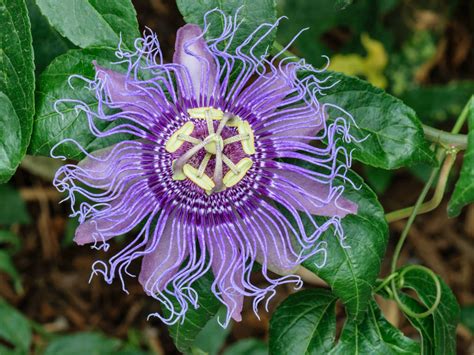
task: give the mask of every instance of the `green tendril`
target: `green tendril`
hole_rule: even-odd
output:
[[[396,278],[398,275],[398,273],[396,272],[391,274],[385,278],[380,280],[381,283],[374,289],[374,293],[378,293],[380,290],[385,289],[385,291],[388,291],[387,288],[392,279]]]
[[[394,299],[402,311],[407,315],[413,318],[419,319],[428,317],[434,313],[438,307],[441,301],[442,290],[441,289],[441,284],[438,278],[434,272],[428,268],[420,265],[411,265],[404,268],[397,277],[392,277],[390,280],[392,288],[392,295]],[[413,270],[418,270],[424,272],[430,276],[434,282],[436,290],[436,295],[434,303],[427,310],[423,312],[419,313],[413,311],[407,306],[403,303],[398,294],[398,290],[404,287],[404,275]],[[389,277],[393,275],[392,273]]]

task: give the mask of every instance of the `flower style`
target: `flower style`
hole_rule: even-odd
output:
[[[238,44],[233,44],[238,25],[235,19],[222,15],[225,30],[218,38],[205,40],[209,24],[206,15],[204,29],[189,23],[178,30],[173,63],[164,63],[156,35],[151,32],[136,41],[136,52],[116,51],[120,61],[106,68],[95,63],[96,79],[86,81],[98,101],[95,109],[80,101],[61,100],[86,113],[91,132],[98,138],[127,133],[131,138],[90,154],[83,150],[87,157],[77,164],[66,164],[57,173],[54,184],[60,191],[67,191],[73,213],[81,221],[73,240],[80,245],[89,244],[107,251],[109,239],[139,229],[137,237],[126,241],[122,250],[106,262],[98,260],[93,266],[93,274],[101,273],[109,284],[118,276],[125,290],[124,274],[131,275],[128,269],[133,260],[141,258],[141,270],[138,279],[147,294],[160,301],[169,316],[154,314],[170,325],[183,318],[190,304],[197,308],[197,296],[192,284],[209,271],[213,274],[212,292],[228,309],[225,325],[232,319],[240,321],[244,295],[253,297],[254,311],[262,300],[271,298],[277,285],[290,282],[301,285],[300,277],[292,274],[303,260],[317,253],[327,254],[321,235],[330,228],[342,239],[341,217],[357,211],[357,205],[341,197],[344,185],[336,184],[336,177],[344,181],[351,154],[336,144],[339,139],[352,140],[349,133],[350,115],[334,105],[319,103],[315,96],[324,92],[323,81],[317,79],[319,72],[302,60],[295,62],[275,56],[271,59],[253,54],[254,46],[274,31],[278,23],[261,25],[250,37]],[[261,272],[269,285],[263,289],[257,286],[249,279],[255,263],[262,264]],[[110,124],[104,132],[97,127],[100,120]],[[311,215],[327,216],[324,222],[317,223]],[[296,74],[302,70],[308,74],[301,78]],[[79,194],[85,202],[75,203]],[[329,113],[337,115],[327,121]]]

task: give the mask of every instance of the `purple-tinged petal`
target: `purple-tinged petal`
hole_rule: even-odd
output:
[[[100,66],[94,62],[97,78],[104,83],[105,92],[110,99],[112,105],[118,105],[123,111],[127,111],[144,116],[152,116],[152,111],[156,110],[156,104],[138,84],[132,84],[127,75]],[[156,100],[161,102],[161,99],[157,97]]]
[[[85,182],[93,186],[110,186],[115,180],[115,184],[125,179],[132,177],[138,177],[142,171],[140,163],[140,158],[146,149],[144,145],[140,140],[135,141],[124,141],[108,147],[96,151],[89,155],[78,163],[78,165],[84,173],[83,174],[77,173],[80,178]]]
[[[243,268],[240,253],[236,248],[236,246],[232,247],[229,241],[225,240],[225,236],[221,236],[223,238],[214,247],[214,254],[212,260],[212,270],[215,277],[215,282],[219,289],[222,298],[227,307],[231,317],[236,321],[242,321],[241,313],[244,299],[242,279],[243,275]]]
[[[272,133],[271,137],[307,137],[306,141],[311,137],[315,137],[318,132],[324,127],[321,117],[316,113],[309,113],[309,115],[302,117],[298,115],[298,116],[292,119],[289,115],[286,117],[276,120],[265,130]]]
[[[146,248],[147,252],[144,256],[142,260],[141,270],[139,276],[139,281],[147,294],[154,294],[162,291],[166,286],[168,282],[179,270],[181,265],[189,253],[184,246],[185,240],[183,234],[184,228],[175,221],[172,214],[162,223],[166,223],[164,228],[157,226],[154,237],[149,241]]]
[[[274,193],[281,194],[285,194],[291,196],[294,200],[289,201],[296,209],[309,212],[310,214],[330,217],[334,216],[343,217],[349,214],[353,214],[357,213],[358,208],[357,204],[342,197],[339,197],[335,199],[330,197],[331,191],[330,186],[314,180],[299,173],[281,169],[270,170],[281,177],[281,182],[288,187],[283,191],[274,188]],[[291,185],[295,185],[300,188],[298,189]]]
[[[152,207],[144,194],[140,192],[138,185],[131,185],[114,200],[110,202],[108,207],[101,211],[94,217],[81,223],[75,233],[74,241],[79,245],[104,242],[116,236],[125,234],[131,230],[147,216],[151,212]]]
[[[279,275],[288,275],[294,273],[298,267],[298,258],[291,245],[292,236],[290,230],[284,225],[273,215],[263,211],[253,212],[253,219],[254,223],[250,222],[247,228],[251,232],[260,235],[259,239],[262,244],[257,246],[256,255],[256,260],[263,265],[266,265],[267,269]]]
[[[175,46],[175,52],[173,58],[173,62],[184,66],[190,75],[191,83],[196,100],[199,100],[201,94],[208,96],[212,94],[217,79],[218,69],[214,57],[211,53],[203,37],[203,33],[200,27],[194,24],[187,24],[177,30]]]

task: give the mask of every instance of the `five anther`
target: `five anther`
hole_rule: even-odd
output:
[[[240,142],[245,153],[249,155],[255,154],[254,133],[249,123],[237,116],[229,114],[212,107],[202,107],[198,108],[188,109],[188,113],[191,119],[201,119],[206,120],[208,136],[204,138],[191,136],[195,127],[193,122],[189,121],[171,135],[165,145],[165,149],[171,153],[175,153],[186,141],[194,146],[173,161],[173,180],[183,180],[187,178],[208,194],[221,191],[227,188],[234,186],[243,179],[254,163],[248,156],[235,163],[223,153],[225,146]],[[197,168],[187,162],[202,149],[206,150],[206,154]],[[224,127],[236,127],[239,134],[223,139],[221,134]],[[213,178],[209,177],[205,172],[212,155],[216,157]],[[230,170],[223,176],[222,171],[225,164]],[[220,121],[215,131],[213,121]]]
[[[165,148],[168,152],[172,153],[176,151],[184,144],[185,140],[181,139],[180,135],[181,136],[190,136],[194,129],[194,124],[190,121],[188,121],[179,129],[173,133],[166,143]]]

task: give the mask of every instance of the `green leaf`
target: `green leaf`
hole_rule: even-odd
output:
[[[258,339],[254,339],[250,338],[251,339],[244,339],[237,342],[228,347],[223,353],[223,355],[265,355],[269,354],[267,345],[262,341]]]
[[[419,331],[422,339],[422,354],[439,354],[448,355],[456,353],[456,327],[459,320],[460,309],[456,299],[452,292],[442,279],[438,277],[441,287],[441,299],[439,305],[436,309],[433,314],[423,318],[416,318],[409,315],[405,314],[414,327]],[[416,291],[421,303],[413,298],[403,293],[399,293],[400,298],[404,304],[414,312],[419,313],[424,312],[434,304],[436,296],[436,288],[433,280],[427,273],[417,269],[413,269],[404,274],[403,283],[403,287]],[[404,268],[398,271],[402,272]]]
[[[28,354],[32,338],[32,332],[28,320],[19,312],[4,301],[0,299],[0,338],[15,346],[17,350]]]
[[[369,305],[368,311],[366,317],[363,322],[359,324],[351,320],[347,321],[344,327],[338,343],[329,354],[337,354],[346,355],[355,354],[391,354],[395,355],[402,354],[411,354],[415,355],[420,354],[420,344],[417,342],[404,336],[403,333],[389,323],[383,316],[376,303],[372,300]]]
[[[7,182],[15,172],[22,158],[21,124],[12,104],[7,96],[0,91],[0,174],[0,183]]]
[[[327,242],[327,260],[325,266],[319,267],[324,261],[324,256],[319,253],[305,261],[303,265],[323,279],[331,286],[334,294],[340,298],[345,305],[348,316],[359,321],[364,318],[381,265],[382,259],[385,253],[388,237],[388,227],[384,215],[384,211],[373,191],[366,185],[360,177],[350,170],[346,177],[361,189],[357,190],[346,183],[343,197],[358,204],[358,211],[356,215],[347,215],[342,221],[345,237],[343,246],[332,230],[327,231],[321,238]]]
[[[85,354],[92,355],[115,354],[121,345],[121,341],[117,339],[109,338],[101,334],[84,332],[60,337],[50,342],[43,355],[61,355],[65,354],[76,355],[81,355]]]
[[[82,101],[93,109],[97,107],[98,103],[93,93],[86,88],[86,84],[81,79],[72,79],[73,89],[68,83],[69,77],[74,74],[90,79],[94,78],[96,72],[91,61],[95,60],[104,67],[110,67],[110,62],[117,60],[113,49],[99,48],[89,48],[82,50],[72,50],[56,58],[40,76],[38,93],[37,110],[35,118],[33,134],[29,152],[35,155],[44,155],[49,156],[51,148],[56,144],[66,138],[73,138],[86,149],[93,151],[107,146],[124,138],[120,135],[115,135],[108,139],[98,139],[90,131],[87,118],[83,112],[77,113],[75,109],[76,103],[59,103],[56,108],[61,112],[62,116],[53,108],[58,99],[70,99]],[[63,144],[54,152],[72,158],[77,158],[82,155],[75,144]],[[108,122],[97,121],[96,126],[102,130],[112,124]]]
[[[270,353],[275,354],[321,354],[330,350],[335,339],[336,331],[336,327],[335,306],[336,298],[330,291],[322,289],[311,289],[299,292],[290,296],[284,300],[276,310],[273,315],[270,322],[270,334],[269,343]]]
[[[225,319],[227,311],[226,307],[222,306],[217,313],[205,326],[197,336],[195,340],[193,345],[201,350],[205,352],[209,355],[217,355],[220,349],[224,343],[231,329],[231,325],[225,328],[224,328],[219,324],[219,320]]]
[[[18,118],[11,116],[11,107],[2,95],[0,118],[0,130],[17,128],[17,132],[10,132],[15,136],[15,141],[9,140],[9,148],[0,154],[14,154],[7,160],[11,161],[9,168],[14,168],[25,153],[29,143],[32,129],[34,109],[34,90],[35,86],[33,54],[30,24],[24,0],[0,0],[0,90],[10,101]],[[12,171],[6,172],[0,172],[0,181],[6,181],[7,177]],[[0,137],[0,142],[6,138],[3,131]],[[20,144],[16,139],[19,132],[21,137]],[[5,159],[2,155],[2,161],[1,165],[5,165]],[[2,144],[1,150],[5,150],[5,146]]]
[[[179,321],[168,328],[171,336],[178,350],[184,353],[189,353],[191,348],[199,334],[206,325],[218,312],[222,304],[213,294],[211,290],[213,279],[212,275],[209,273],[196,281],[193,285],[193,287],[198,296],[198,308],[196,309],[191,306],[187,311],[183,322]],[[170,315],[169,311],[165,308],[163,311],[166,317]],[[180,306],[175,302],[175,308]]]
[[[225,15],[234,17],[238,10],[238,16],[239,28],[234,37],[231,45],[228,51],[233,52],[261,23],[273,23],[277,20],[276,13],[276,6],[274,0],[208,0],[204,1],[186,0],[177,0],[177,4],[180,11],[187,23],[194,23],[203,26],[204,22],[204,15],[209,11],[218,8],[223,11]],[[212,24],[207,34],[207,38],[216,38],[223,32],[223,23],[222,19],[218,13],[213,13],[207,20]],[[275,31],[260,42],[253,52],[257,56],[262,54],[271,47],[277,31]],[[244,48],[249,50],[252,46],[268,29],[258,32],[254,40]]]
[[[453,194],[448,205],[448,216],[453,217],[459,215],[462,208],[466,205],[474,202],[474,97],[469,101],[468,124],[469,128],[468,141],[468,145],[464,155],[463,165],[461,170],[460,177],[455,186]]]
[[[42,15],[39,8],[36,4],[34,0],[26,0],[29,16],[31,23],[31,31],[33,39],[33,45],[36,70],[36,74],[39,75],[53,59],[59,55],[64,53],[74,45],[64,38],[51,27],[45,16]]]
[[[48,19],[52,26],[62,35],[78,46],[82,48],[94,46],[108,46],[116,49],[121,36],[126,46],[130,48],[134,48],[133,43],[136,38],[140,37],[135,10],[130,0],[63,0],[59,1],[53,0],[36,0],[37,4],[42,12]]]
[[[384,169],[376,168],[369,166],[363,166],[363,175],[369,186],[379,195],[383,194],[387,189],[392,181],[393,177],[393,172]]]
[[[21,242],[20,238],[15,234],[9,231],[4,230],[0,230],[0,245],[5,244],[10,245],[10,250],[12,254],[16,253],[20,248]]]
[[[14,284],[16,290],[18,291],[22,290],[21,279],[21,278],[8,252],[4,250],[0,250],[0,272],[3,272],[10,276]]]
[[[474,305],[470,304],[472,305],[462,307],[461,310],[460,319],[461,317],[461,323],[465,325],[468,328],[473,335],[474,333]]]
[[[17,190],[8,185],[0,185],[0,195],[2,198],[2,203],[0,203],[0,225],[5,225],[7,226],[18,223],[22,224],[26,224],[30,222],[30,217],[27,210],[24,202]]]
[[[385,169],[394,169],[422,162],[427,162],[436,166],[436,160],[425,139],[421,124],[414,111],[398,99],[362,80],[337,73],[328,73],[329,78],[324,85],[329,86],[337,84],[325,91],[325,95],[320,98],[320,102],[336,104],[353,115],[355,123],[351,127],[350,133],[356,138],[364,141],[346,144],[347,149],[354,149],[352,157],[368,165]],[[338,117],[338,111],[329,109],[329,121]],[[333,111],[335,117],[330,116]]]

